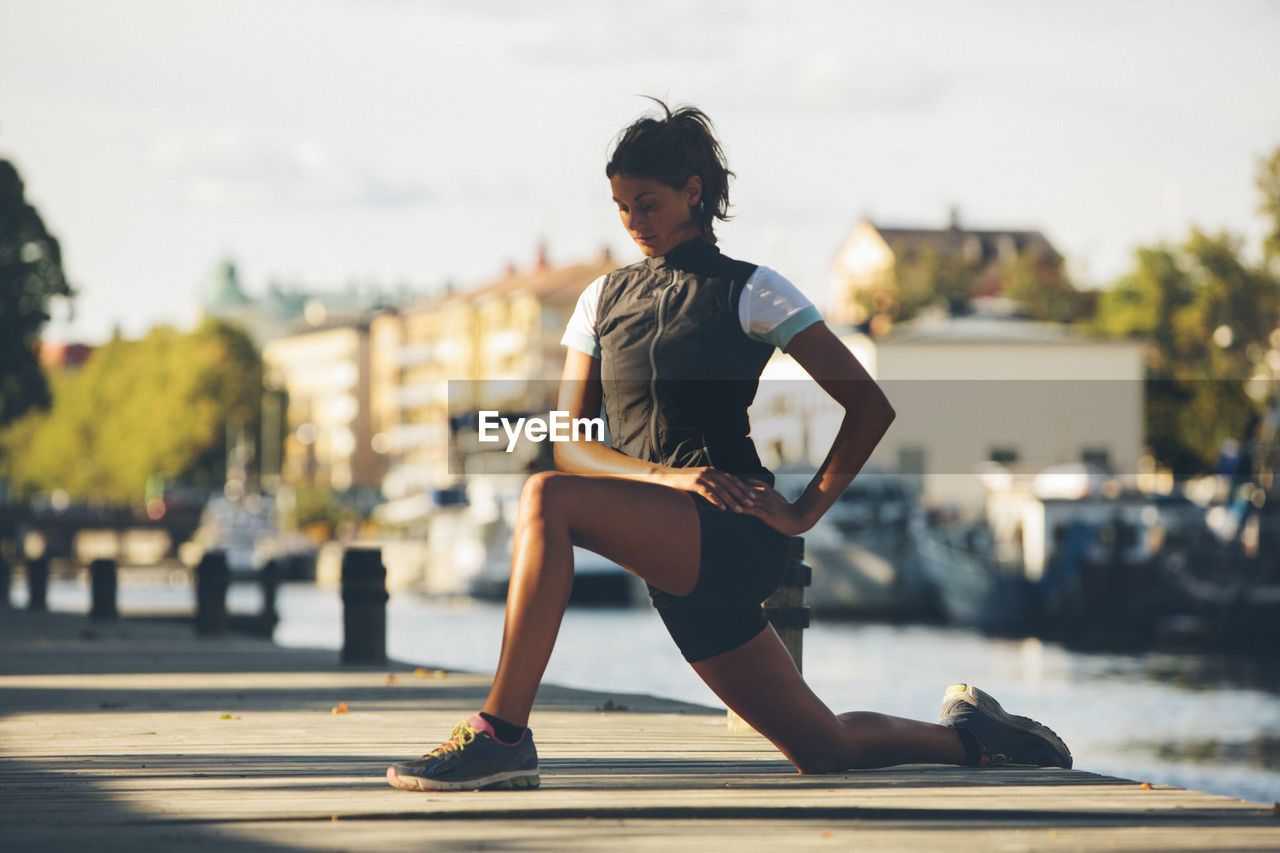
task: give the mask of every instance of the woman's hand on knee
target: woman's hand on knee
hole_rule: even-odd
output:
[[[668,469],[661,475],[660,482],[665,485],[700,495],[714,505],[722,509],[741,512],[746,510],[756,498],[754,491],[742,480],[736,476],[712,467],[691,467],[685,468]]]

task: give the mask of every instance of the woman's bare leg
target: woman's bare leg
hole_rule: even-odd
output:
[[[676,594],[690,593],[698,578],[700,531],[696,510],[689,494],[663,486],[630,480],[545,473],[531,476],[522,491],[517,520],[502,649],[492,688],[482,710],[513,724],[525,726],[534,698],[550,657],[571,590],[573,577],[572,544],[588,547],[658,587]]]
[[[598,552],[658,587],[677,595],[688,594],[697,582],[700,553],[700,529],[696,510],[688,493],[638,481],[547,473],[530,476],[522,493],[516,529],[502,649],[492,688],[482,710],[516,725],[526,725],[536,692],[551,654],[573,582],[572,547],[574,543]],[[954,729],[867,712],[834,715],[807,686],[771,626],[742,646],[692,666],[724,702],[776,745],[803,773],[910,763],[964,763],[966,753]]]
[[[738,648],[692,665],[696,672],[722,700],[757,731],[773,742],[803,774],[914,763],[965,764],[965,747],[954,729],[871,712],[854,712],[836,715],[809,689],[771,625],[754,638]]]

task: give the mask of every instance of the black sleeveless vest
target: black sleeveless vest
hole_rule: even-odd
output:
[[[744,285],[757,266],[727,258],[706,239],[694,239],[660,256],[611,272],[602,286],[597,317],[605,413],[614,448],[627,455],[672,467],[714,466],[734,474],[773,482],[773,475],[762,466],[751,438],[747,410],[755,396],[761,371],[775,347],[749,338],[740,326],[738,307]]]

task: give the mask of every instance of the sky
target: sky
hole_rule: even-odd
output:
[[[116,330],[135,337],[159,322],[187,326],[196,320],[199,293],[220,261],[231,258],[251,296],[273,282],[324,290],[362,283],[432,289],[476,286],[533,261],[541,243],[555,264],[593,259],[607,246],[621,264],[641,257],[619,225],[602,169],[616,133],[647,109],[643,94],[700,106],[714,119],[734,172],[732,221],[716,228],[725,253],[779,270],[822,307],[829,288],[828,267],[843,236],[862,217],[889,226],[943,227],[953,207],[968,228],[1039,228],[1064,255],[1078,284],[1104,287],[1129,268],[1135,246],[1184,239],[1190,227],[1236,232],[1254,245],[1263,229],[1253,178],[1259,159],[1280,145],[1280,2],[851,2],[844,0],[613,3],[588,0],[437,2],[430,0],[0,0],[0,156],[17,164],[28,196],[61,244],[65,269],[79,292],[72,312],[60,305],[47,337],[98,343]]]

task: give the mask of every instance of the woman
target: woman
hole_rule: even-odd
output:
[[[556,473],[536,473],[524,486],[517,519],[503,643],[493,685],[481,712],[458,725],[450,739],[421,759],[387,768],[391,785],[416,791],[538,786],[537,757],[527,720],[568,600],[573,578],[572,545],[588,547],[647,581],[653,601],[684,657],[724,703],[777,746],[802,774],[915,763],[1071,766],[1070,752],[1051,731],[1029,719],[1007,715],[991,697],[964,684],[947,691],[940,726],[865,712],[835,715],[810,691],[758,604],[780,583],[789,536],[809,530],[849,484],[892,422],[895,413],[881,390],[795,287],[770,269],[725,258],[715,246],[714,219],[727,220],[729,171],[707,116],[693,107],[670,110],[659,100],[662,116],[637,120],[621,134],[605,170],[622,223],[646,259],[602,277],[584,291],[564,336],[567,352],[558,407],[576,418],[606,413],[613,446],[587,441],[556,444]],[[799,498],[790,503],[772,488],[773,476],[761,464],[750,438],[747,414],[762,369],[776,346],[784,349],[845,409],[844,420],[823,463]]]

